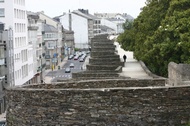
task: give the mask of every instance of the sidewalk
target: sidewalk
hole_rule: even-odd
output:
[[[47,69],[46,71],[45,69],[45,73],[43,79],[45,83],[51,83],[52,77],[49,76],[45,76],[51,71],[53,70],[51,69]],[[67,64],[68,56],[67,56],[63,59],[62,63],[61,61],[57,66],[56,65],[54,71],[58,70],[58,67],[59,65],[61,70],[62,68],[65,64],[66,62]]]

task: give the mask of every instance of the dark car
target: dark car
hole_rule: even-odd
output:
[[[71,71],[71,69],[70,68],[66,68],[65,71],[65,73],[70,73]]]

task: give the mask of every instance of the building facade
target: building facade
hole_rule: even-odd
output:
[[[102,26],[106,26],[114,30],[115,30],[115,34],[119,34],[124,32],[123,26],[123,22],[124,24],[126,20],[133,21],[134,19],[133,17],[125,13],[122,14],[118,13],[95,13],[94,15],[101,19],[101,24]],[[109,34],[113,34],[113,32],[109,32],[111,33],[107,33]]]
[[[43,52],[43,35],[42,31],[43,23],[40,23],[38,14],[36,13],[31,12],[27,12],[28,24],[28,40],[32,50],[33,60],[33,66],[30,68],[34,70],[34,76],[31,81],[31,83],[39,83],[43,82],[43,74],[45,70],[46,63],[45,58],[45,52]],[[39,32],[39,37],[38,34]],[[38,37],[40,38],[39,40]]]
[[[64,46],[63,44],[62,37],[63,32],[62,28],[62,24],[61,23],[46,15],[45,15],[43,11],[41,12],[37,12],[41,21],[44,21],[44,43],[45,49],[46,67],[48,68],[52,68],[52,64],[54,66],[60,63],[63,59],[63,55],[62,50]]]
[[[74,51],[75,48],[74,37],[74,32],[66,29],[63,29],[64,41],[64,54],[67,56],[73,54],[74,54],[75,49]]]
[[[33,65],[33,59],[31,47],[28,41],[27,32],[27,18],[25,4],[25,0],[16,0],[12,1],[4,0],[0,2],[1,9],[0,7],[0,19],[5,25],[5,29],[7,29],[11,28],[13,31],[13,44],[14,64],[14,83],[9,85],[11,86],[18,85],[29,84],[31,79],[33,78],[34,73],[33,69],[31,69]]]
[[[13,33],[12,29],[8,29],[4,30],[4,24],[2,23],[0,23],[0,114],[4,113],[6,109],[5,96],[5,89],[8,87],[12,86],[13,83],[14,85],[14,70],[13,63],[14,63],[13,56],[14,58],[13,49],[13,42],[12,37],[13,39]]]
[[[84,49],[90,48],[89,47],[91,42],[91,38],[93,38],[96,33],[96,35],[101,31],[100,28],[100,20],[94,16],[90,14],[89,14],[88,10],[79,9],[72,12],[66,13],[64,15],[60,16],[60,21],[65,29],[70,29],[75,32],[74,33],[75,47],[75,48]]]
[[[58,51],[61,51],[57,49],[59,49],[58,46],[58,36],[57,32],[58,33],[57,29],[53,26],[52,25],[44,24],[44,30],[45,34],[44,38],[45,46],[45,52],[46,64],[46,68],[50,69],[54,69],[54,68],[58,63],[60,59],[59,54],[60,56],[60,52]]]

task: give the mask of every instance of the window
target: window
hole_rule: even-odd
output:
[[[5,17],[5,9],[4,8],[0,8],[0,17]]]
[[[4,0],[0,0],[0,2],[4,2]]]

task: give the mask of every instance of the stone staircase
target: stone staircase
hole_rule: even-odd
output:
[[[124,64],[124,63],[120,61],[120,57],[115,52],[115,47],[116,47],[113,42],[107,38],[109,36],[107,35],[98,35],[100,36],[95,36],[95,37],[91,39],[91,52],[89,60],[89,64],[86,65],[86,71],[76,73],[72,73],[72,78],[75,79],[80,79],[84,80],[89,79],[102,79],[117,78],[119,77],[119,73],[122,72],[122,68]]]

